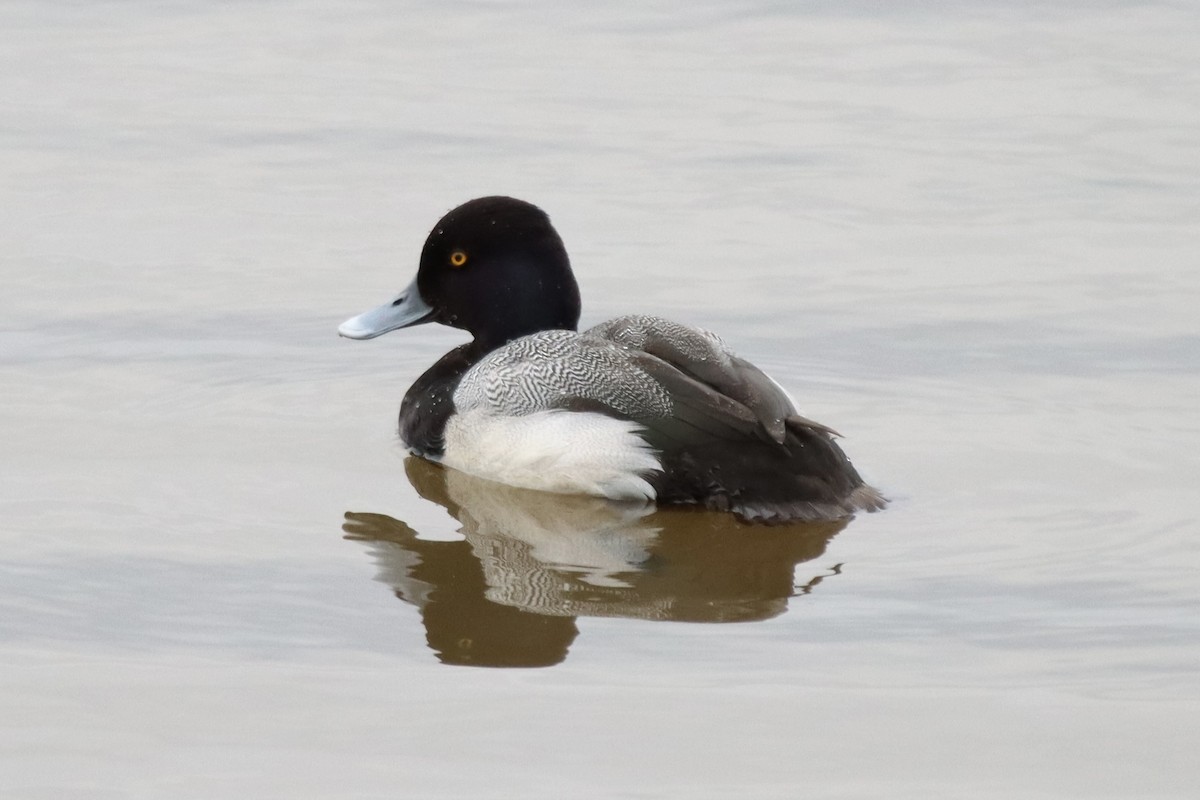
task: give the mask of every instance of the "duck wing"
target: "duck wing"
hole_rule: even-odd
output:
[[[759,368],[734,353],[718,335],[654,316],[631,315],[610,320],[587,331],[584,336],[610,341],[630,350],[630,362],[666,389],[674,407],[669,417],[637,417],[647,441],[663,455],[663,473],[651,480],[663,501],[699,502],[713,508],[728,509],[745,518],[766,521],[837,518],[882,508],[887,501],[874,489],[866,485],[833,438],[839,435],[831,428],[800,415],[787,392]]]
[[[759,368],[734,353],[717,334],[654,316],[628,315],[604,322],[586,331],[583,335],[612,342],[656,357],[749,410],[772,438],[781,443],[785,440],[787,427],[805,428],[835,436],[839,436],[836,431],[799,414],[792,399],[782,387]]]
[[[748,520],[771,522],[836,519],[884,507],[885,499],[863,481],[828,429],[791,415],[784,420],[782,440],[777,440],[752,409],[654,356],[642,353],[631,355],[631,363],[666,388],[674,406],[669,417],[636,417],[644,438],[660,455],[663,471],[648,478],[662,502],[698,503],[716,510],[729,510]]]

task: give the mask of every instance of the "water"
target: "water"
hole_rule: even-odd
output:
[[[0,785],[6,797],[796,797],[1191,797],[1200,774],[1194,754],[1200,698],[1196,525],[1200,175],[1200,13],[1188,3],[996,3],[611,5],[578,11],[541,3],[407,4],[8,3],[0,13],[0,179],[3,295],[0,328],[0,538]],[[424,327],[363,344],[337,340],[335,325],[407,284],[427,228],[451,205],[501,191],[546,207],[573,253],[589,324],[617,313],[649,310],[713,328],[792,390],[806,413],[843,431],[847,452],[895,505],[835,531],[739,531],[723,518],[669,512],[614,517],[585,503],[500,492],[408,464],[394,438],[394,414],[407,384],[462,334]],[[482,670],[443,662],[491,660],[548,667]]]

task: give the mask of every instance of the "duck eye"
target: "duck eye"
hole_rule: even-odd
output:
[[[467,254],[461,250],[454,250],[449,257],[449,262],[452,267],[459,268],[465,265],[468,259]]]

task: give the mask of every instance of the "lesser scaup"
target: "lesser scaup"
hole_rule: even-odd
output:
[[[427,237],[414,282],[391,302],[346,321],[338,328],[341,336],[364,340],[401,328],[434,321],[471,332],[474,340],[447,353],[414,383],[400,405],[400,435],[413,453],[463,471],[506,484],[549,491],[664,503],[695,503],[752,521],[826,520],[884,508],[886,499],[863,481],[833,438],[833,430],[799,415],[789,395],[765,373],[733,353],[717,335],[652,316],[621,316],[579,334],[580,296],[564,245],[544,212],[531,204],[505,196],[471,200],[446,214]]]

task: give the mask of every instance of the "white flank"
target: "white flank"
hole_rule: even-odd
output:
[[[476,476],[509,485],[564,494],[583,494],[619,500],[654,501],[656,492],[643,476],[662,469],[654,452],[637,433],[639,426],[634,422],[616,419],[599,413],[544,410],[521,416],[501,416],[479,408],[452,415],[445,428],[445,447],[442,464]]]

